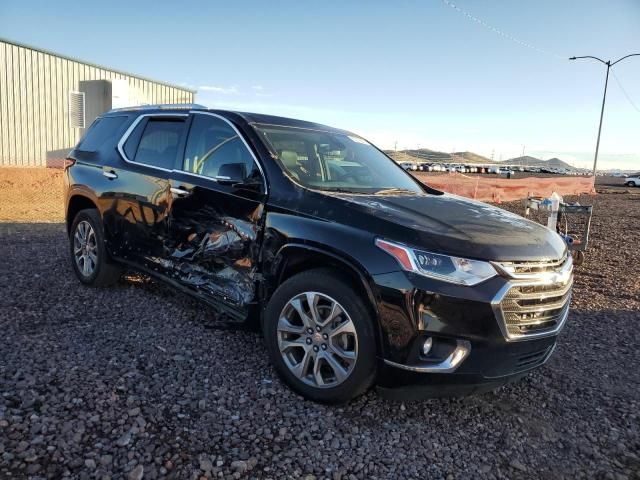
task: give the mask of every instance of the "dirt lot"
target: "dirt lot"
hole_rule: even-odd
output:
[[[640,195],[597,195],[593,223],[593,246],[584,265],[577,272],[572,314],[549,363],[517,383],[481,396],[402,403],[384,401],[373,391],[344,407],[325,407],[298,398],[280,382],[270,366],[259,334],[212,328],[210,312],[206,307],[148,279],[130,275],[110,290],[80,287],[68,265],[65,234],[61,225],[0,224],[0,326],[4,339],[0,348],[0,477],[149,478],[245,477],[270,478],[473,478],[584,478],[613,479],[640,478],[640,329],[640,281],[638,275]],[[520,203],[506,207],[520,212]]]
[[[0,167],[0,222],[62,222],[64,217],[64,210],[62,178],[62,169]]]

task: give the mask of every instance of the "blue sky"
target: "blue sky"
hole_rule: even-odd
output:
[[[604,65],[593,62],[570,62],[564,58],[574,55],[594,55],[609,60],[640,50],[640,2],[636,0],[513,1],[505,0],[450,0],[463,10],[534,48],[528,48],[476,23],[441,0],[344,2],[336,1],[181,1],[126,1],[94,2],[3,0],[0,4],[0,36],[142,75],[197,88],[197,102],[216,107],[264,112],[312,120],[355,131],[384,148],[429,148],[447,151],[470,150],[500,160],[526,153],[546,158],[556,156],[583,167],[592,163],[605,71]],[[616,65],[614,72],[636,107],[625,96],[614,78],[610,79],[601,146],[600,167],[640,169],[640,56]]]

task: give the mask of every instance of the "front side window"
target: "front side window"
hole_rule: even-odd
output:
[[[135,155],[132,159],[134,162],[169,170],[174,168],[177,158],[179,145],[184,129],[185,123],[183,119],[169,118],[150,118],[147,123],[141,136]]]
[[[232,175],[234,179],[247,180],[253,178],[257,179],[260,175],[252,155],[236,131],[226,122],[220,118],[209,115],[195,114],[192,123],[187,141],[183,166],[184,171],[218,179],[225,179]]]
[[[281,126],[256,125],[255,129],[271,150],[279,159],[282,166],[295,181],[308,188],[330,191],[343,191],[351,193],[363,193],[380,194],[395,192],[424,193],[418,182],[400,168],[390,159],[365,140],[357,136],[335,132],[311,130]]]

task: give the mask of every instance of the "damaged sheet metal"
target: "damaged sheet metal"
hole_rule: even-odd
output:
[[[244,308],[255,299],[255,293],[257,248],[256,242],[262,210],[261,206],[252,210],[246,218],[238,218],[228,215],[223,215],[219,210],[208,205],[200,207],[195,215],[186,215],[192,213],[191,205],[179,205],[174,210],[172,221],[173,242],[166,242],[167,249],[162,264],[164,269],[173,278],[185,286],[224,302],[236,308]]]

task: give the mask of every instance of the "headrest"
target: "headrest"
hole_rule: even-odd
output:
[[[285,167],[289,169],[294,168],[298,166],[298,157],[297,153],[293,151],[283,150],[280,154],[280,158]]]

